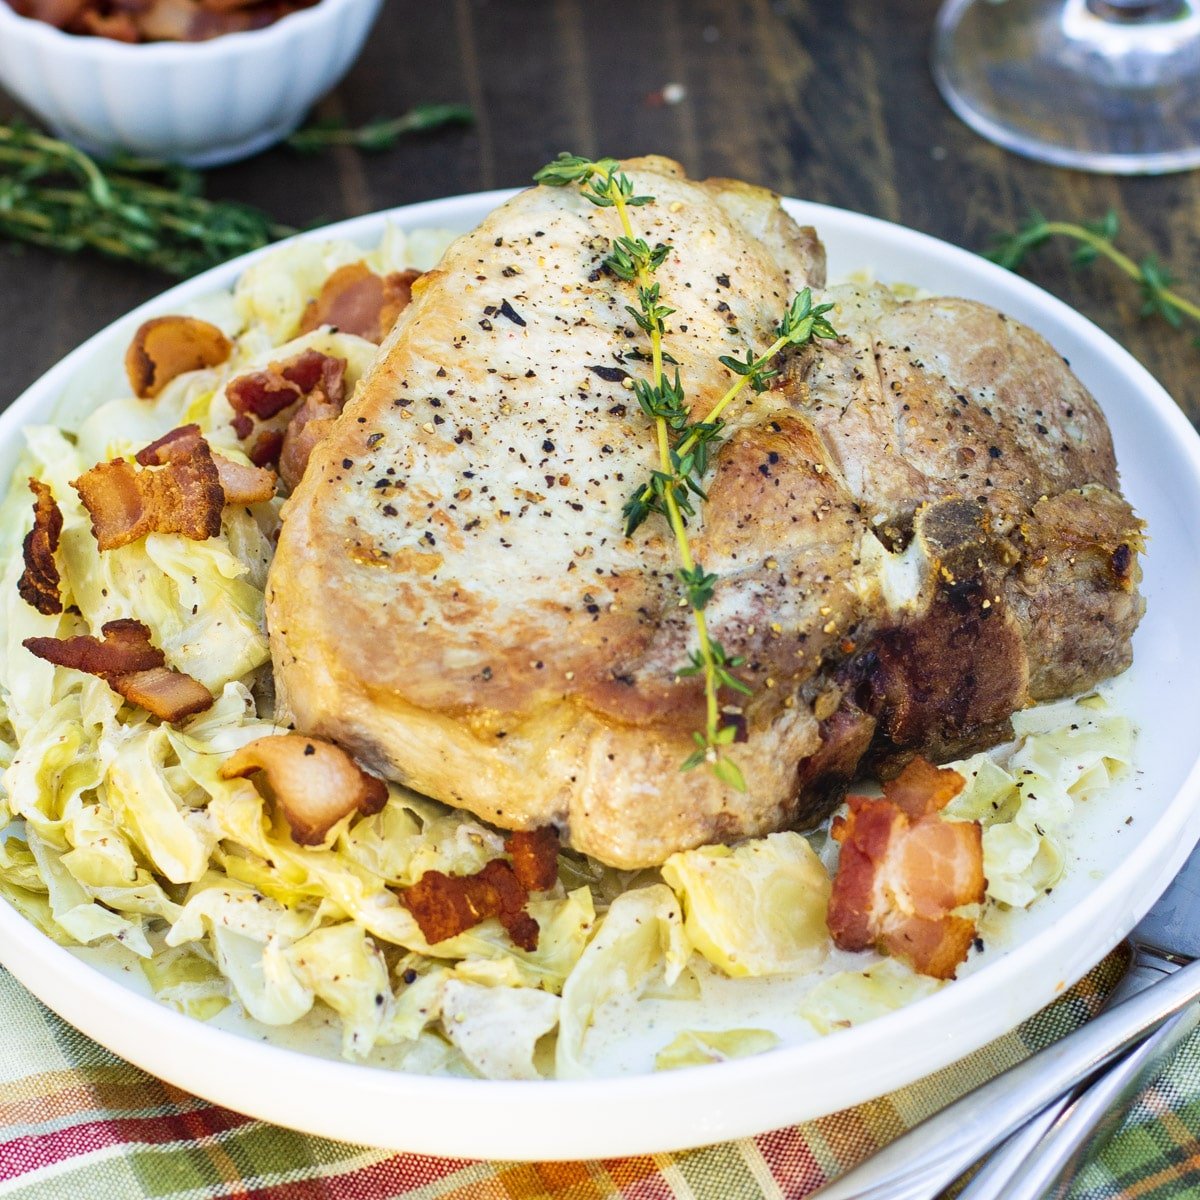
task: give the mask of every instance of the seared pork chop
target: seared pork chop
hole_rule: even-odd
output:
[[[438,268],[422,278],[379,358],[288,502],[268,586],[268,615],[281,714],[305,732],[335,739],[375,770],[509,829],[555,824],[567,844],[619,867],[655,864],[677,849],[761,833],[822,816],[865,758],[886,768],[918,751],[941,758],[1003,737],[1015,708],[1082,689],[1126,667],[1141,606],[1136,587],[1140,525],[1120,495],[1109,431],[1094,401],[1042,337],[983,306],[962,300],[902,300],[880,286],[830,290],[839,340],[797,350],[769,391],[735,404],[692,538],[698,559],[720,579],[706,616],[754,695],[724,697],[746,738],[730,749],[749,786],[739,794],[703,770],[679,771],[704,716],[702,683],[675,675],[694,643],[688,609],[680,607],[674,541],[657,516],[624,538],[621,505],[655,462],[653,432],[625,383],[642,340],[627,310],[632,288],[601,269],[616,220],[569,188],[524,191],[451,246]],[[812,230],[796,227],[772,194],[732,181],[689,182],[677,165],[654,157],[624,164],[638,190],[656,198],[635,212],[640,235],[675,247],[655,276],[674,312],[666,336],[694,409],[705,412],[731,380],[718,355],[766,347],[786,302],[799,287],[823,285],[823,251]]]

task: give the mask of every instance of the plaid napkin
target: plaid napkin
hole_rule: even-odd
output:
[[[1062,998],[999,1041],[904,1091],[818,1121],[730,1143],[679,1153],[591,1162],[503,1164],[433,1158],[353,1146],[291,1132],[206,1103],[127,1064],[65,1025],[0,969],[0,1008],[6,1027],[0,1046],[0,1196],[26,1200],[373,1200],[674,1200],[794,1200],[858,1161],[949,1100],[1089,1019],[1120,976],[1122,953],[1118,950]],[[1200,1196],[1200,1037],[1195,1037],[1147,1093],[1078,1185],[1072,1200],[1162,1200]]]

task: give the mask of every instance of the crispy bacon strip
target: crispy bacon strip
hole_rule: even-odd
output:
[[[511,857],[516,878],[528,892],[540,892],[549,890],[554,887],[558,877],[558,856],[560,844],[557,832],[552,826],[545,826],[531,831],[515,831],[505,840],[505,849]]]
[[[284,378],[298,386],[303,394],[308,394],[318,387],[332,403],[340,405],[344,403],[345,393],[344,377],[347,364],[346,359],[325,355],[310,348],[281,367],[281,372]]]
[[[205,687],[190,676],[167,667],[163,651],[151,644],[149,627],[134,619],[121,619],[105,623],[101,628],[102,640],[87,634],[64,639],[39,637],[24,639],[23,646],[36,656],[57,666],[78,670],[101,678],[127,701],[144,708],[164,721],[175,722],[211,707],[214,699]]]
[[[305,845],[319,845],[338,821],[355,811],[368,815],[381,811],[387,800],[387,787],[383,780],[362,770],[349,754],[334,744],[298,734],[284,734],[260,738],[242,747],[220,767],[220,776],[225,779],[248,777],[257,771],[262,770],[296,842]]]
[[[309,348],[285,363],[272,363],[266,368],[238,376],[226,385],[226,398],[237,414],[267,420],[291,406],[319,386],[329,401],[340,405],[344,400],[344,375],[347,363],[345,359],[325,355]]]
[[[135,461],[141,466],[160,466],[187,459],[197,450],[201,443],[207,445],[197,424],[187,424],[175,428],[141,449],[135,455]]]
[[[278,430],[263,430],[256,438],[248,453],[251,462],[260,467],[265,467],[271,463],[279,463],[285,439],[285,433]],[[251,423],[246,436],[254,429]]]
[[[212,454],[226,504],[246,504],[270,500],[275,494],[276,475],[273,471],[256,466],[243,466],[221,455]],[[203,448],[209,449],[198,425],[190,424],[176,428],[138,452],[134,459],[141,465],[164,465],[187,460]]]
[[[149,628],[139,621],[132,619],[120,619],[105,623],[101,628],[102,640],[90,635],[82,635],[68,638],[36,637],[25,639],[23,645],[38,657],[59,666],[82,671],[102,678],[111,685],[116,678],[165,665],[165,657],[162,651],[151,644]]]
[[[982,831],[978,822],[944,821],[938,813],[965,786],[961,776],[916,758],[897,779],[885,784],[883,799],[848,796],[849,814],[835,819],[831,833],[842,846],[826,920],[836,946],[848,950],[874,949],[907,960],[917,972],[943,979],[952,978],[975,938],[975,922],[953,911],[963,905],[982,903],[986,883],[983,872]]]
[[[175,723],[187,717],[208,709],[214,704],[214,698],[205,686],[188,674],[160,666],[120,677],[113,688],[128,701],[145,709],[163,721]]]
[[[940,768],[918,756],[909,762],[899,776],[883,784],[884,797],[914,820],[938,813],[963,790],[966,781],[956,771]]]
[[[411,300],[412,285],[421,273],[413,270],[392,273],[381,277],[360,261],[338,268],[326,280],[320,293],[305,309],[297,333],[306,333],[325,325],[378,343],[382,342],[401,312]]]
[[[434,944],[455,936],[492,917],[497,918],[515,945],[527,951],[537,950],[539,932],[537,922],[524,909],[529,896],[511,864],[503,860],[493,860],[472,876],[453,876],[434,870],[426,871],[417,883],[400,891],[400,899],[413,914],[427,942]]]
[[[141,471],[124,459],[98,464],[72,482],[90,516],[99,548],[107,551],[137,540],[151,532],[177,533],[198,541],[220,534],[222,510],[227,503],[257,503],[273,497],[276,477],[272,471],[237,464],[212,452],[196,424],[177,427],[139,451],[134,458]]]
[[[303,394],[299,386],[274,367],[269,367],[239,376],[229,382],[226,388],[226,397],[236,414],[249,420],[252,416],[267,420],[298,402]],[[234,424],[240,438],[247,436],[238,424]]]
[[[161,470],[138,470],[124,458],[96,465],[72,482],[91,518],[93,532],[102,551],[124,546],[152,532],[177,533],[198,541],[219,535],[225,499],[215,461],[202,437],[188,443],[186,453],[176,447]]]
[[[139,327],[126,353],[125,361],[126,371],[135,394],[140,398],[151,399],[157,396],[172,380],[185,372],[218,365],[228,359],[232,351],[232,343],[218,327],[197,318],[176,315],[150,319]]]
[[[35,497],[33,526],[25,538],[23,546],[24,570],[18,582],[18,591],[22,598],[44,616],[61,613],[60,576],[54,557],[62,530],[63,518],[49,485],[30,477],[29,486]]]
[[[504,844],[513,861],[493,860],[471,876],[452,876],[436,870],[427,871],[416,884],[400,892],[401,901],[411,910],[427,941],[432,944],[457,935],[492,917],[497,918],[515,945],[532,952],[538,945],[539,927],[525,908],[531,892],[547,891],[557,884],[558,833],[549,825],[529,832],[519,831],[511,833]]]
[[[15,0],[13,7],[18,13],[50,24],[61,29],[77,17],[81,11],[87,6],[88,0]]]

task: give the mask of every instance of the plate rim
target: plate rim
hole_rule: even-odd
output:
[[[1200,834],[1200,752],[1158,821],[1114,871],[1060,919],[965,979],[900,1011],[827,1038],[732,1062],[657,1074],[565,1081],[494,1081],[415,1075],[380,1067],[329,1060],[206,1025],[126,988],[44,935],[6,903],[0,906],[0,960],[23,985],[80,1031],[147,1072],[236,1111],[320,1136],[433,1155],[511,1160],[579,1159],[675,1150],[762,1132],[877,1097],[935,1071],[1008,1031],[1080,977],[1091,963],[1075,964],[1012,1004],[1013,988],[1053,946],[1065,946],[1105,912],[1111,917],[1105,948],[1125,935],[1177,873]],[[800,200],[784,199],[792,215],[819,226],[823,221],[919,248],[936,270],[944,265],[977,274],[1045,312],[1116,361],[1175,440],[1191,470],[1190,483],[1200,493],[1200,437],[1160,383],[1117,342],[1070,306],[1033,284],[967,251],[917,230],[852,211]],[[64,387],[87,362],[143,319],[229,286],[246,268],[284,243],[275,243],[169,288],[98,331],[41,376],[0,417],[0,451],[7,447],[34,413],[49,415]],[[516,193],[514,188],[445,197],[372,213],[306,232],[289,241],[363,240],[381,233],[390,220],[407,229],[462,224],[453,214],[479,215]],[[874,1085],[837,1093],[836,1104],[804,1104],[787,1084],[800,1072],[823,1078],[847,1057],[861,1057],[873,1064]],[[953,1028],[949,1016],[974,1007],[978,1019],[970,1036],[941,1034],[923,1049],[919,1071],[912,1068],[912,1054],[893,1056],[896,1037],[918,1012],[929,1031]],[[988,992],[1007,986],[1010,993],[1004,1004],[987,1005]],[[521,1113],[520,1122],[494,1118],[510,1108]],[[403,1122],[378,1115],[383,1101]],[[238,1059],[239,1070],[228,1072],[229,1057]],[[326,1097],[352,1098],[329,1107]],[[1158,880],[1146,884],[1152,864]]]

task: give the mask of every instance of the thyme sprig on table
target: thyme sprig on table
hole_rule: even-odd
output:
[[[1138,284],[1143,300],[1140,316],[1160,316],[1175,328],[1180,328],[1185,317],[1200,323],[1200,306],[1173,290],[1174,279],[1153,254],[1146,257],[1139,263],[1117,248],[1115,240],[1119,232],[1119,222],[1116,213],[1110,210],[1100,221],[1077,223],[1047,220],[1037,213],[1015,233],[1000,236],[986,257],[1011,270],[1017,270],[1031,252],[1057,237],[1063,237],[1077,243],[1070,262],[1077,268],[1087,267],[1103,257]]]
[[[578,185],[583,196],[599,208],[615,208],[623,233],[614,239],[602,266],[619,280],[636,285],[636,304],[625,307],[650,342],[650,377],[631,377],[631,385],[640,409],[654,424],[659,466],[624,505],[625,531],[628,537],[653,513],[663,516],[674,534],[680,565],[676,572],[696,630],[698,648],[690,653],[690,662],[676,670],[677,677],[703,676],[706,713],[705,730],[692,733],[697,748],[680,766],[684,771],[706,763],[718,780],[739,791],[747,790],[742,771],[724,751],[737,737],[738,727],[721,719],[720,692],[723,687],[749,696],[751,689],[732,672],[745,661],[729,654],[710,633],[705,612],[719,579],[695,559],[687,530],[687,518],[696,516],[695,502],[707,499],[702,485],[712,451],[724,429],[722,414],[746,386],[761,393],[776,373],[769,364],[785,346],[802,344],[814,338],[838,336],[824,315],[833,305],[814,305],[808,288],[795,297],[776,329],[776,339],[764,354],[756,356],[748,349],[743,360],[726,355],[719,360],[739,378],[700,422],[692,422],[678,366],[663,347],[667,321],[674,311],[663,301],[660,284],[652,278],[674,247],[660,243],[653,246],[635,233],[628,209],[652,203],[655,197],[635,194],[633,183],[614,159],[591,160],[563,153],[533,176],[536,182],[552,186]],[[643,352],[625,358],[645,362]],[[664,370],[667,362],[676,366],[672,376]]]
[[[0,125],[0,238],[37,244],[69,254],[89,250],[184,278],[298,231],[250,205],[204,198],[202,176],[196,171],[152,160],[125,157],[102,163],[76,147],[21,124]],[[473,121],[473,111],[459,104],[421,105],[396,118],[378,120],[354,129],[335,122],[318,123],[295,132],[286,143],[295,150],[313,153],[341,144],[364,150],[386,150],[404,135]]]
[[[395,118],[379,118],[354,128],[339,120],[324,120],[311,123],[290,135],[284,143],[291,149],[304,154],[316,153],[333,146],[347,146],[369,152],[376,152],[391,149],[404,135],[428,132],[450,125],[471,125],[475,119],[473,109],[461,104],[426,104],[416,106]]]
[[[202,194],[201,176],[192,171],[146,160],[125,159],[103,164],[67,143],[20,125],[0,125],[0,237],[33,243],[68,253],[93,250],[112,258],[135,262],[178,277],[188,276],[296,232],[252,206],[207,200]]]

